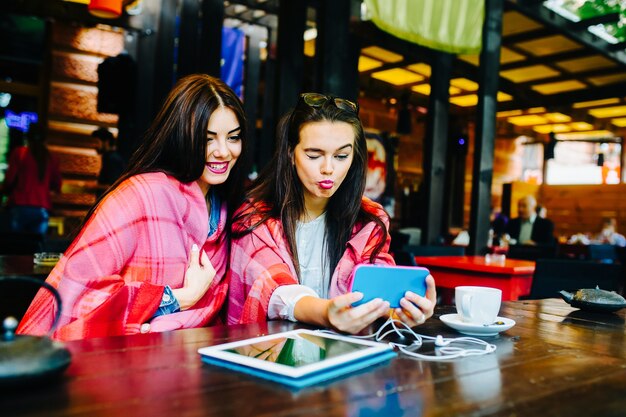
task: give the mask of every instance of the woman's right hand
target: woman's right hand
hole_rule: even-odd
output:
[[[356,307],[350,306],[363,298],[363,294],[358,292],[354,292],[341,295],[329,300],[326,313],[329,322],[332,327],[339,331],[352,334],[356,334],[371,324],[377,319],[389,315],[390,303],[378,298]]]
[[[187,310],[197,303],[205,294],[209,288],[212,281],[216,274],[216,272],[209,259],[208,255],[203,250],[201,256],[197,245],[193,244],[191,251],[189,265],[184,278],[184,284],[182,288],[174,289],[172,291],[179,303],[181,310]]]

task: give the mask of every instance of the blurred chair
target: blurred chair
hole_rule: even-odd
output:
[[[612,245],[604,244],[592,244],[588,245],[589,257],[590,259],[607,263],[612,263],[618,260],[617,255],[616,247]]]
[[[422,232],[420,228],[411,227],[408,227],[400,229],[398,231],[407,235],[409,235],[409,240],[406,244],[413,245],[420,245],[421,241],[421,232]]]
[[[57,252],[61,253],[65,252],[71,243],[71,239],[59,238],[49,238],[43,242],[42,249],[43,252]]]
[[[401,250],[399,251],[393,252],[393,257],[397,265],[404,266],[418,266],[415,259],[415,255],[408,251]]]
[[[539,245],[535,246],[531,245],[510,245],[506,256],[511,259],[515,259],[535,261],[539,259],[551,259],[556,258],[557,252],[557,247],[552,245]]]
[[[7,255],[31,255],[37,252],[41,252],[43,247],[44,235],[33,233],[9,232],[0,234],[0,254]]]
[[[584,288],[593,288],[597,286],[601,289],[612,291],[621,292],[623,280],[623,265],[602,263],[591,261],[556,259],[537,259],[530,294],[524,299],[558,298],[560,290],[573,291]]]
[[[389,231],[391,239],[389,251],[392,253],[395,253],[403,250],[404,246],[408,244],[410,237],[408,234],[403,233],[399,231]]]
[[[35,285],[20,281],[16,279],[15,280],[10,277],[0,278],[0,321],[9,316],[13,316],[19,321],[24,315],[40,288]]]
[[[461,246],[450,246],[428,245],[405,245],[403,249],[411,253],[416,256],[465,256],[465,247]]]

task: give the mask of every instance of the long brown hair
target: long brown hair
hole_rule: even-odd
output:
[[[303,186],[292,163],[294,150],[300,140],[300,131],[305,124],[325,121],[346,123],[352,126],[355,135],[354,158],[345,179],[330,199],[326,208],[325,233],[328,262],[327,266],[332,274],[346,249],[346,245],[351,237],[355,224],[373,222],[380,228],[383,234],[387,235],[387,229],[383,221],[364,208],[362,204],[367,168],[367,146],[361,122],[357,114],[337,108],[331,100],[319,107],[312,107],[300,100],[296,108],[287,113],[280,121],[278,129],[277,147],[270,163],[261,173],[246,196],[254,210],[240,212],[233,221],[248,225],[249,219],[261,217],[259,221],[255,221],[246,229],[233,231],[233,237],[239,237],[251,232],[268,219],[275,218],[280,219],[298,276],[300,272],[295,236],[296,224],[305,211]],[[369,261],[373,263],[376,257],[384,247],[385,239],[382,239],[372,253]],[[258,202],[262,202],[265,209],[259,208]]]
[[[243,178],[246,173],[247,149],[247,132],[245,115],[241,102],[236,94],[222,80],[203,74],[188,75],[179,80],[169,94],[152,124],[145,134],[142,142],[138,149],[134,152],[124,173],[98,200],[87,215],[83,224],[90,218],[100,201],[126,179],[135,175],[151,172],[163,172],[184,183],[189,183],[201,178],[206,162],[207,136],[207,128],[210,117],[218,107],[226,107],[234,112],[240,125],[240,136],[242,140],[242,152],[224,184],[215,185],[211,187],[228,206],[229,216],[242,200],[242,188]]]

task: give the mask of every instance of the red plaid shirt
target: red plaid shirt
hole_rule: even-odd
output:
[[[142,324],[150,321],[150,331],[160,331],[203,326],[214,322],[226,298],[228,284],[224,278],[228,257],[228,243],[225,231],[226,205],[222,204],[218,230],[207,239],[209,227],[205,198],[196,181],[185,185],[162,173],[151,173],[134,176],[125,181],[104,199],[47,279],[60,292],[64,309],[53,337],[64,340],[138,333]],[[192,309],[151,319],[160,304],[165,285],[175,288],[182,287],[191,248],[194,242],[203,247],[216,271],[216,276],[204,297]],[[51,295],[43,288],[31,304],[18,329],[18,333],[45,334],[52,325],[56,307]]]
[[[266,322],[269,301],[274,290],[281,285],[298,284],[298,280],[290,253],[288,249],[281,222],[277,219],[271,218],[252,232],[231,242],[230,267],[229,271],[230,291],[228,303],[228,324],[259,322]],[[331,298],[349,292],[352,284],[354,266],[370,262],[370,256],[376,246],[383,238],[387,242],[374,263],[394,265],[394,260],[388,252],[390,240],[389,234],[384,235],[374,222],[355,225],[352,236],[346,245],[346,249],[331,278],[329,294]],[[388,216],[380,205],[364,197],[362,204],[363,208],[381,218],[388,226]],[[244,230],[249,224],[233,224],[233,230]],[[238,210],[252,210],[251,206],[245,205]],[[251,219],[251,225],[256,219]]]

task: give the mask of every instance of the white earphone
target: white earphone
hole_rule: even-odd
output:
[[[402,322],[395,319],[390,315],[389,319],[373,334],[362,336],[351,336],[358,338],[374,338],[377,342],[382,342],[384,338],[393,333],[403,338],[407,334],[413,337],[414,341],[408,345],[393,342],[389,342],[390,345],[406,355],[423,360],[432,361],[440,361],[459,358],[469,356],[478,356],[493,353],[497,349],[496,345],[487,342],[483,340],[471,337],[444,338],[441,334],[435,337],[423,335],[414,332],[409,326]],[[427,355],[414,352],[408,349],[418,349],[426,342],[432,342],[435,344],[435,355]],[[483,348],[468,348],[467,344],[479,345]],[[461,346],[450,346],[454,343],[458,343]],[[398,328],[395,324],[399,324],[404,328]],[[392,329],[384,331],[390,325]]]

